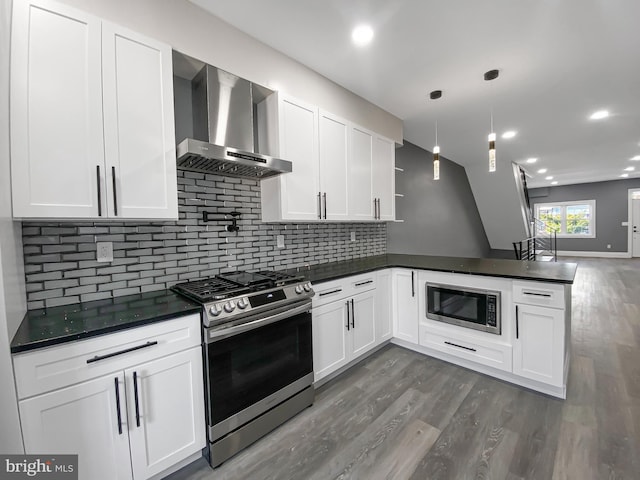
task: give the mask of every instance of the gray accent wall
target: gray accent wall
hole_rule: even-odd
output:
[[[485,257],[489,255],[490,248],[464,168],[457,164],[441,157],[440,180],[433,180],[432,153],[405,141],[403,147],[396,150],[396,166],[405,171],[396,171],[396,218],[404,222],[389,223],[387,230],[387,252],[398,253],[470,257]]]
[[[628,190],[634,188],[640,188],[640,178],[629,179],[539,188],[529,190],[532,209],[537,204],[559,202],[590,200],[596,200],[596,238],[585,238],[579,239],[559,238],[557,242],[559,251],[617,252],[628,252],[628,226],[622,226],[622,222],[628,221]],[[611,244],[611,248],[606,247]]]

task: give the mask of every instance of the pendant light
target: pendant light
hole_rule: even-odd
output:
[[[439,161],[440,148],[438,145],[438,128],[437,119],[436,117],[435,126],[435,145],[433,148],[433,180],[439,180],[440,176],[440,159]],[[430,93],[430,99],[435,100],[441,98],[442,94],[442,90],[435,90]]]
[[[489,172],[496,172],[496,134],[494,130],[493,123],[493,100],[492,103],[490,117],[491,129],[488,136],[489,148]],[[488,71],[484,74],[484,81],[491,81],[499,77],[499,71],[496,69]]]

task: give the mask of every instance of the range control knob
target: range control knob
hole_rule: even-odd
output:
[[[309,283],[305,283],[303,287],[305,292],[310,292],[311,290],[311,284]]]
[[[301,294],[303,291],[303,286],[301,285],[296,285],[295,289],[295,293],[297,294]]]
[[[230,313],[234,310],[236,306],[234,302],[232,301],[228,301],[224,306],[224,310],[228,313]]]
[[[217,316],[222,312],[222,308],[218,304],[212,305],[209,310],[209,312],[212,316],[216,317]]]
[[[239,309],[245,309],[249,304],[248,300],[246,297],[239,300],[237,305]]]

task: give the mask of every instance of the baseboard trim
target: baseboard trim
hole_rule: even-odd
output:
[[[587,251],[557,251],[558,256],[586,257],[616,258],[631,258],[631,254],[628,252],[609,252]]]

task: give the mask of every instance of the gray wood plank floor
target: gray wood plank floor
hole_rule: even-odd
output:
[[[640,259],[573,259],[579,266],[573,293],[572,355],[567,400],[558,400],[390,344],[318,390],[315,404],[213,471],[203,459],[168,477],[173,480],[296,479],[640,479]]]

